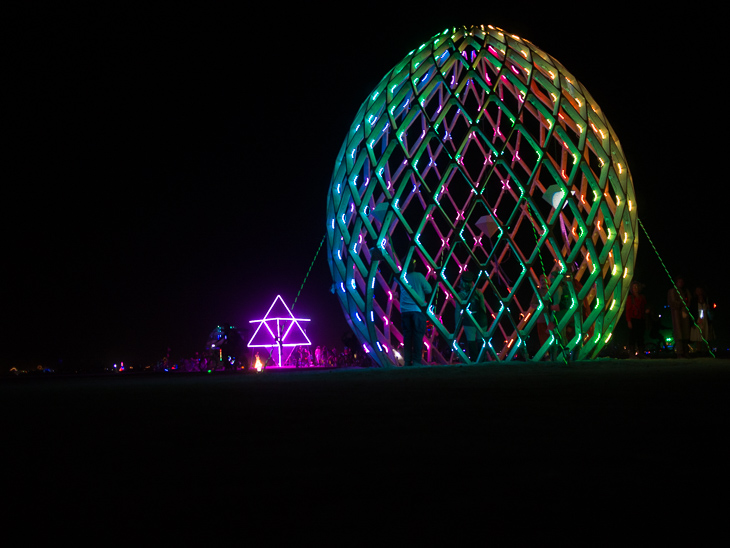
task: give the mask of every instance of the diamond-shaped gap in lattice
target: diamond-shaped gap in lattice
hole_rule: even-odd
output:
[[[421,192],[422,183],[410,171],[408,180],[403,182],[403,191],[400,195],[398,207],[409,232],[415,234],[421,223],[428,205],[426,199],[429,196],[424,197]]]
[[[381,160],[376,173],[382,179],[385,184],[385,189],[392,197],[398,187],[398,183],[402,173],[406,168],[408,164],[407,158],[403,149],[397,142],[393,142]]]
[[[464,67],[471,68],[476,60],[479,52],[482,46],[480,42],[472,33],[468,35],[465,35],[458,45],[458,53],[461,58],[461,61]]]
[[[529,48],[521,44],[513,44],[513,47],[507,52],[507,60],[509,65],[515,76],[519,78],[520,83],[524,86],[529,82],[532,71],[532,65],[530,60],[531,56],[529,50]]]
[[[594,284],[597,298],[601,300],[602,307],[614,308],[618,308],[618,301],[614,301],[613,293],[615,289],[616,284],[621,277],[618,275],[613,275],[610,268],[602,268],[600,274],[596,279]],[[581,297],[585,297],[583,294]]]
[[[596,263],[600,263],[601,258],[604,254],[606,248],[605,244],[607,237],[603,220],[600,214],[594,219],[594,221],[589,228],[591,231],[591,239],[596,255],[595,259]]]
[[[546,156],[552,163],[555,169],[564,181],[568,181],[575,176],[574,170],[580,161],[580,155],[577,149],[571,144],[562,128],[556,127],[552,133],[546,148]]]
[[[413,236],[406,229],[400,218],[394,215],[391,220],[391,223],[388,229],[389,233],[386,249],[388,254],[388,262],[395,271],[400,272],[406,266],[405,259],[412,246]]]
[[[390,205],[390,198],[393,196],[385,189],[385,183],[378,178],[371,180],[370,189],[370,193],[368,197],[368,218],[377,231],[381,229],[382,225],[385,221]]]
[[[573,277],[574,285],[577,294],[583,287],[592,285],[600,277],[601,273],[593,259],[593,247],[588,240],[585,247],[591,251],[582,251],[573,258],[570,265],[573,270]]]
[[[499,229],[496,222],[493,218],[483,199],[476,199],[473,204],[469,213],[463,230],[461,233],[462,237],[467,244],[472,246],[472,252],[477,263],[482,266],[486,263],[489,256],[493,249],[495,243],[499,237]]]
[[[428,120],[433,125],[440,115],[447,100],[451,96],[451,92],[440,77],[436,77],[437,79],[431,82],[426,92],[420,96],[421,105]]]
[[[588,236],[589,232],[580,215],[576,215],[577,211],[577,207],[571,200],[559,211],[558,220],[553,226],[553,233],[557,242],[560,242],[560,253],[568,262],[581,260],[575,256],[585,252],[582,247]]]
[[[599,190],[592,173],[587,168],[585,162],[581,162],[580,176],[573,179],[573,186],[571,190],[577,198],[576,202],[581,215],[587,220],[592,219],[597,213],[603,198],[602,194]]]
[[[429,135],[430,123],[421,111],[414,109],[404,122],[403,126],[398,130],[397,135],[399,140],[405,149],[409,158],[413,157],[424,139]]]
[[[515,219],[512,227],[509,231],[509,237],[514,243],[514,247],[519,256],[521,262],[526,265],[530,265],[536,257],[536,251],[539,245],[540,238],[541,226],[537,225],[533,215],[531,215],[529,206],[526,202],[522,202],[519,208],[519,212]]]
[[[469,68],[465,66],[465,60],[456,52],[448,57],[440,68],[440,72],[444,81],[448,87],[449,91],[453,93],[453,92],[458,86],[463,72]]]
[[[425,184],[430,193],[437,191],[443,178],[446,174],[451,161],[451,157],[447,152],[440,139],[431,133],[428,138],[423,141],[413,160],[413,166]]]
[[[442,251],[448,247],[446,242],[453,236],[453,227],[439,208],[431,207],[420,228],[418,242],[423,248],[427,250],[434,264],[440,264],[443,258]]]
[[[548,225],[552,226],[557,222],[559,213],[566,205],[571,194],[566,184],[556,171],[550,162],[543,162],[539,167],[534,178],[535,186],[531,190],[531,196],[535,205],[537,205],[541,215]]]
[[[600,209],[601,211],[599,219],[605,234],[603,250],[600,254],[599,259],[600,263],[613,263],[613,251],[618,235],[618,231],[614,225],[613,217],[611,216],[609,207],[604,202]],[[602,233],[602,239],[604,234]]]
[[[460,152],[460,164],[464,173],[474,188],[478,190],[482,187],[487,176],[493,166],[493,159],[498,154],[493,149],[491,143],[477,130],[471,132],[463,148]]]
[[[537,151],[538,147],[532,140],[530,136],[522,131],[524,126],[518,123],[507,142],[503,157],[504,160],[509,163],[511,169],[519,181],[523,184],[527,183],[536,167],[540,156]]]
[[[556,100],[558,100],[559,94],[558,90],[538,73],[533,73],[535,77],[532,82],[529,90],[524,102],[523,106],[526,111],[531,113],[541,124],[547,130],[551,130],[555,125],[555,116]]]
[[[613,169],[609,169],[608,176],[603,186],[603,196],[608,200],[611,205],[611,210],[614,216],[621,215],[618,208],[629,208],[630,204],[628,202],[633,193],[626,191],[632,189],[626,189],[622,184],[622,179],[617,175]]]
[[[357,158],[352,167],[350,176],[348,178],[348,185],[351,193],[356,199],[356,206],[358,205],[363,194],[367,191],[370,180],[370,174],[372,173],[370,160],[367,154],[360,154]]]
[[[559,100],[559,90],[539,71],[535,71],[529,87],[529,95],[536,100],[544,108],[540,109],[543,112],[555,112],[556,101]],[[534,101],[530,101],[533,105],[538,106]]]
[[[438,195],[437,203],[444,213],[458,229],[464,221],[465,217],[465,212],[474,198],[475,194],[471,185],[463,174],[459,166],[452,165],[445,179],[441,190]]]
[[[524,274],[526,268],[515,251],[509,239],[503,236],[497,244],[487,263],[486,268],[490,282],[491,290],[498,296],[500,300],[507,300],[515,284]]]
[[[478,61],[475,64],[475,70],[479,76],[485,83],[487,88],[492,89],[495,85],[498,79],[498,75],[501,69],[502,62],[500,61],[491,53],[490,48],[480,50]]]
[[[513,292],[513,296],[510,307],[518,330],[523,331],[527,330],[529,322],[538,320],[532,316],[536,314],[539,305],[537,296],[538,292],[537,288],[541,277],[538,273],[535,268],[530,268],[522,279],[520,283]]]
[[[494,149],[500,151],[502,150],[511,132],[514,122],[516,119],[514,115],[508,112],[503,102],[494,96],[490,96],[485,106],[482,111],[482,116],[480,120],[485,125],[479,124],[485,136],[492,144]]]
[[[575,122],[570,114],[573,110],[569,103],[563,100],[563,105],[556,119],[555,131],[559,133],[561,139],[565,142],[571,153],[575,154],[576,156],[580,157],[579,151],[581,147],[582,130]],[[568,110],[566,113],[566,107]]]
[[[462,90],[460,90],[459,99],[463,109],[471,120],[477,120],[481,110],[488,96],[485,90],[478,86],[474,82],[474,77],[476,77],[476,73],[470,72],[469,77],[466,81]]]
[[[478,273],[479,267],[472,259],[471,248],[458,238],[456,242],[451,244],[447,257],[441,269],[441,276],[450,283],[453,288],[457,288],[463,272],[468,269]]]
[[[387,212],[387,205],[373,206],[374,202],[371,197],[371,193],[368,202],[360,208],[360,217],[362,224],[362,230],[361,234],[364,240],[363,244],[369,248],[377,245],[379,240],[379,227]]]
[[[576,290],[576,297],[580,304],[580,309],[581,315],[579,320],[583,321],[587,321],[591,324],[595,321],[596,317],[602,313],[606,303],[603,280],[600,275],[595,275],[587,279],[584,284],[578,283],[573,283]]]
[[[390,80],[386,86],[386,98],[389,118],[395,129],[397,129],[408,114],[413,96],[408,70],[406,70],[392,72]]]
[[[373,131],[365,138],[367,149],[373,165],[377,165],[382,157],[385,153],[390,142],[390,123],[386,117],[379,118],[376,126],[374,126]]]
[[[496,95],[501,102],[500,106],[511,119],[513,125],[518,114],[523,107],[524,101],[524,97],[527,92],[527,88],[518,81],[516,79],[515,75],[507,65],[503,65],[501,75],[498,81],[497,91]]]
[[[438,122],[438,127],[437,131],[438,135],[444,143],[450,153],[455,156],[462,146],[463,142],[468,136],[470,128],[470,122],[467,118],[460,105],[455,99],[451,98],[446,105]]]
[[[342,233],[349,235],[351,228],[351,224],[355,217],[357,216],[355,210],[354,203],[352,199],[352,195],[348,187],[344,186],[342,193],[348,198],[340,201],[338,208],[335,213],[336,217],[335,221],[339,226]],[[349,236],[347,243],[349,243]]]
[[[437,283],[435,285],[431,300],[432,304],[433,319],[439,322],[444,330],[450,334],[453,334],[455,323],[455,317],[457,304],[455,300],[456,290],[450,283],[439,275]]]
[[[431,87],[432,81],[435,77],[440,79],[440,74],[434,66],[429,63],[427,64],[423,64],[411,75],[411,79],[415,84],[415,93],[419,98],[423,94],[428,93]]]
[[[503,165],[497,165],[491,173],[486,183],[485,189],[482,195],[485,199],[494,217],[503,225],[508,225],[513,215],[518,204],[519,193],[512,188],[513,183],[509,174],[505,169]]]
[[[510,313],[504,306],[500,310],[495,313],[496,319],[494,318],[488,329],[488,339],[491,347],[497,355],[500,360],[506,359],[509,353],[515,350],[520,343],[520,339],[519,334],[515,328],[515,322]]]
[[[390,340],[390,313],[385,310],[379,301],[375,298],[372,302],[372,317],[370,321],[373,324],[373,328],[379,333],[379,339],[384,340]]]
[[[526,159],[530,158],[534,161],[527,163],[523,168],[529,175],[526,181],[532,176],[535,171],[539,169],[546,155],[544,147],[550,133],[546,127],[540,123],[541,122],[525,109],[520,122],[516,127],[513,135],[518,131],[521,136],[524,137],[524,144],[529,146],[533,154],[527,153],[528,147],[523,145],[519,150],[520,157]],[[513,151],[509,145],[506,150]]]
[[[589,134],[586,140],[586,145],[584,151],[584,159],[595,180],[600,180],[602,170],[606,163],[608,156],[603,149],[599,140],[596,139],[594,135]]]

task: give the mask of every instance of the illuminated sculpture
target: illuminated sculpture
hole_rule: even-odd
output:
[[[335,290],[354,333],[375,361],[385,366],[397,363],[396,351],[402,341],[397,290],[406,265],[416,262],[434,288],[425,310],[431,325],[424,348],[431,363],[544,358],[556,347],[578,359],[595,357],[610,338],[628,293],[637,247],[637,214],[632,179],[618,139],[594,99],[559,62],[527,41],[490,26],[445,30],[408,55],[385,76],[362,105],[337,157],[327,201],[327,252]],[[489,323],[478,327],[481,346],[477,356],[467,357],[464,324],[474,322],[465,299],[459,297],[458,287],[465,270],[477,276],[476,288],[485,294]],[[538,339],[539,322],[548,327]]]
[[[311,346],[311,342],[299,322],[306,322],[310,319],[295,318],[279,294],[275,299],[263,319],[250,321],[250,323],[259,323],[249,342],[248,347],[278,348],[278,362],[279,366],[283,365],[282,356],[282,347]]]

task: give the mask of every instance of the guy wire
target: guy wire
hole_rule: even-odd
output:
[[[639,224],[656,255],[665,272],[682,303],[693,324],[697,330],[711,356],[714,358],[716,357],[711,348],[708,341],[704,337],[700,328],[697,324],[694,317],[691,313],[687,304],[684,300],[675,283],[673,278],[670,274],[657,249],[650,237],[640,218],[637,218]]]
[[[308,278],[312,268],[317,258],[326,237],[326,232],[321,240],[314,257],[311,263],[302,283],[292,305],[291,310],[293,311],[299,296]]]

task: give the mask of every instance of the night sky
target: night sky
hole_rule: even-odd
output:
[[[3,103],[5,139],[2,211],[2,313],[0,367],[53,365],[78,361],[106,365],[121,361],[138,366],[155,362],[171,348],[173,356],[183,357],[203,349],[208,333],[221,321],[245,327],[263,315],[278,293],[291,306],[325,233],[325,202],[334,161],[350,124],[366,95],[399,60],[433,35],[455,25],[492,24],[527,39],[559,60],[584,84],[603,109],[622,143],[634,180],[640,217],[672,274],[684,273],[691,285],[705,284],[713,300],[728,308],[727,281],[720,264],[727,247],[722,220],[726,213],[725,142],[718,139],[728,119],[725,109],[726,49],[716,31],[719,13],[633,12],[633,4],[603,3],[582,11],[579,4],[560,3],[538,9],[524,2],[498,8],[489,4],[447,14],[450,4],[409,3],[409,10],[392,4],[344,4],[336,9],[275,5],[250,12],[154,11],[147,9],[30,11],[16,15],[5,58],[10,63],[3,82],[11,95]],[[308,330],[314,344],[338,345],[348,328],[336,298],[329,291],[331,282],[323,247],[296,305],[295,315],[312,319]],[[663,305],[669,282],[642,232],[636,273],[654,304]]]

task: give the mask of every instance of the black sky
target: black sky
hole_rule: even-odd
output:
[[[28,11],[16,16],[9,42],[7,83],[11,99],[4,102],[6,146],[2,209],[2,314],[0,364],[3,368],[84,358],[99,362],[151,362],[164,355],[168,346],[180,357],[201,349],[209,332],[220,321],[243,326],[260,317],[279,292],[292,304],[324,234],[325,200],[335,158],[351,121],[370,90],[406,54],[438,32],[455,25],[492,24],[524,37],[558,59],[585,85],[603,109],[621,141],[634,178],[640,216],[670,270],[707,285],[717,301],[728,303],[720,262],[725,248],[725,154],[720,136],[728,118],[724,111],[725,50],[715,29],[720,15],[709,11],[690,13],[634,12],[631,4],[536,6],[525,2],[447,12],[454,7],[428,3],[356,4],[358,10],[271,6],[255,14],[238,11],[123,9]],[[311,319],[313,343],[337,344],[347,326],[335,297],[329,293],[330,277],[322,251],[294,311]],[[641,240],[636,273],[648,283],[647,293],[661,301],[669,284],[645,238]]]

